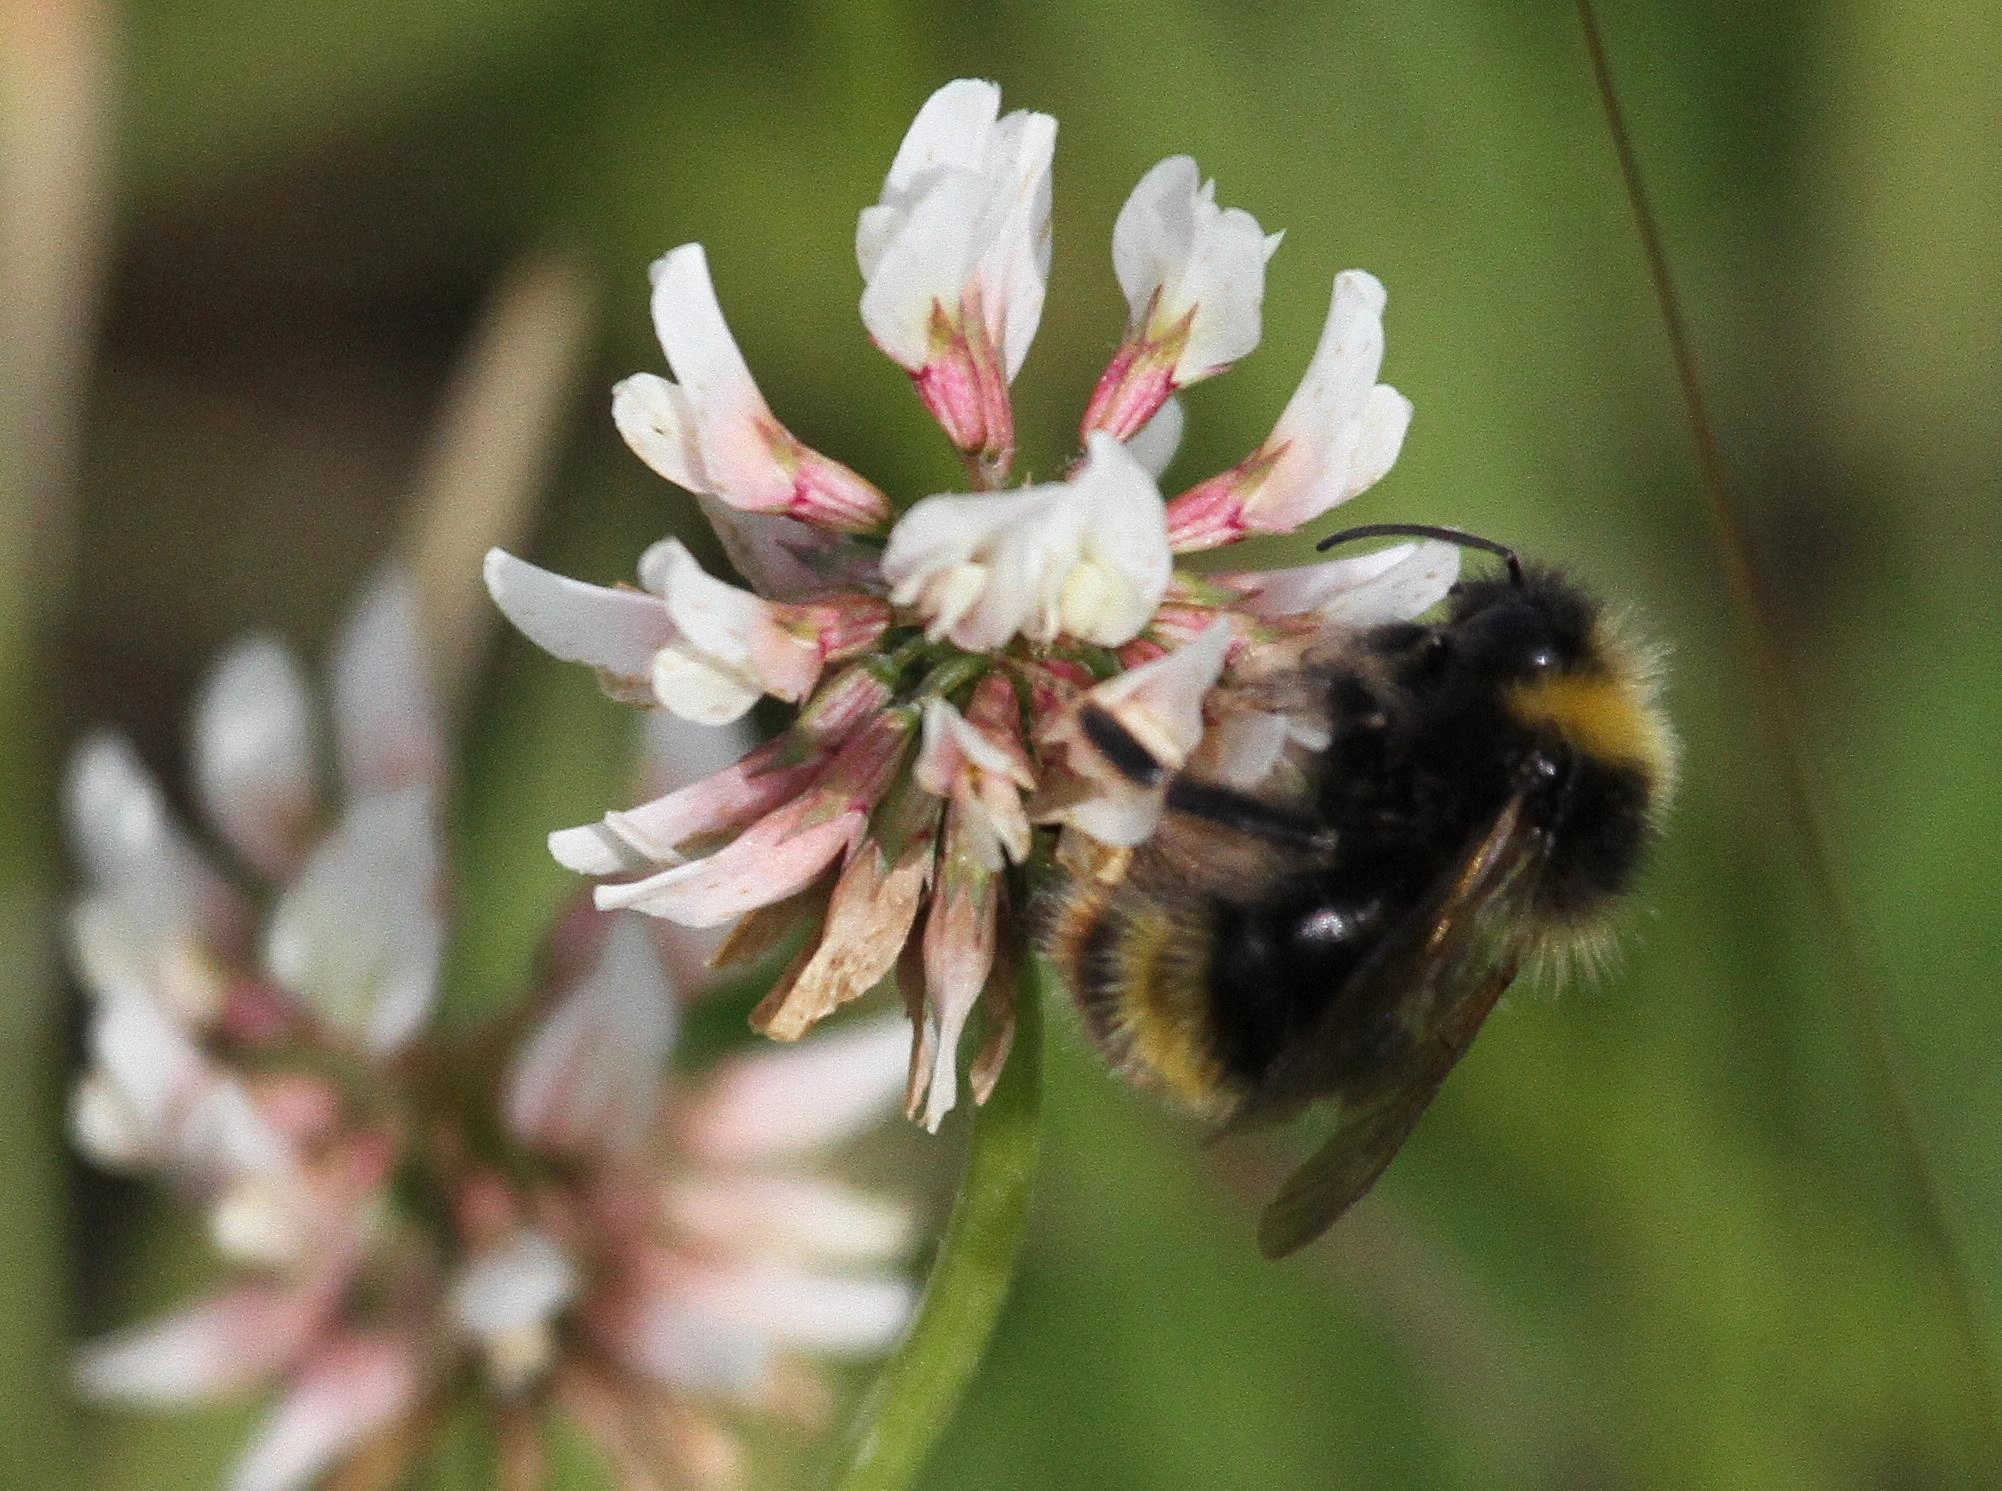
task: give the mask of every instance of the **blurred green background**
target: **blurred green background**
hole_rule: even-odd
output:
[[[1264,345],[1236,374],[1195,391],[1179,477],[1227,465],[1262,436],[1307,361],[1336,268],[1369,266],[1391,289],[1387,374],[1419,409],[1403,460],[1354,518],[1456,521],[1563,562],[1641,609],[1674,647],[1673,707],[1689,746],[1683,797],[1617,974],[1598,986],[1513,995],[1376,1194],[1322,1246],[1281,1267],[1257,1260],[1250,1226],[1285,1157],[1279,1141],[1212,1146],[1105,1078],[1057,1019],[1045,1167],[1025,1264],[989,1364],[924,1483],[942,1487],[1961,1487],[1998,1483],[1991,1365],[2002,1357],[2001,800],[2002,634],[1993,600],[2002,448],[2002,12],[1988,0],[1606,4],[1605,26],[1799,691],[1867,961],[1885,999],[1976,1326],[1978,1358],[1911,1212],[1912,1178],[1886,1132],[1736,648],[1663,346],[1570,7],[1442,0],[1378,4],[612,4],[599,0],[127,0],[8,0],[5,39],[5,486],[0,488],[0,1460],[0,1484],[123,1488],[204,1484],[239,1432],[230,1415],[138,1423],[79,1416],[62,1393],[64,1344],[175,1290],[181,1265],[135,1193],[82,1172],[60,1152],[60,1106],[78,1015],[56,966],[63,869],[50,784],[82,725],[116,720],[172,775],[192,680],[220,643],[250,627],[318,643],[373,561],[397,539],[454,366],[492,289],[525,253],[557,251],[591,289],[591,344],[556,397],[534,554],[602,582],[691,509],[623,452],[604,412],[614,376],[658,363],[645,314],[645,263],[679,241],[706,242],[724,306],[773,406],[798,433],[906,496],[952,486],[955,467],[897,372],[858,327],[852,227],[925,93],[968,73],[1061,120],[1049,308],[1016,396],[1029,468],[1053,472],[1122,317],[1106,243],[1125,190],[1157,158],[1184,149],[1286,243],[1271,266]],[[508,641],[473,692],[461,819],[467,887],[458,1005],[507,988],[567,878],[541,855],[544,830],[595,815],[617,794],[620,719],[584,677]]]

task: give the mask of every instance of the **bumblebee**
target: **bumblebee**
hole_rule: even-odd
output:
[[[1125,777],[1166,793],[1163,826],[1139,848],[1062,877],[1046,901],[1038,941],[1071,989],[1088,1035],[1119,1072],[1231,1127],[1289,1118],[1317,1101],[1334,1103],[1333,1133],[1287,1180],[1260,1220],[1261,1251],[1279,1258],[1317,1237],[1377,1180],[1517,972],[1533,962],[1595,961],[1609,943],[1611,919],[1657,833],[1674,785],[1677,745],[1660,705],[1657,655],[1628,641],[1598,598],[1557,569],[1523,565],[1507,547],[1465,533],[1417,525],[1374,525],[1336,535],[1321,545],[1398,534],[1440,538],[1499,555],[1506,573],[1457,583],[1438,621],[1382,624],[1329,637],[1296,674],[1263,687],[1322,744],[1249,793],[1165,770],[1112,717],[1096,710],[1081,722],[1087,737]]]

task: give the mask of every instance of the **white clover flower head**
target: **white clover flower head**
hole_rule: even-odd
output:
[[[393,575],[374,588],[342,633],[330,668],[333,741],[345,791],[338,799],[318,781],[315,709],[302,674],[279,644],[257,639],[225,654],[195,709],[193,780],[229,862],[208,855],[123,741],[91,736],[72,760],[65,806],[87,884],[73,921],[77,970],[92,999],[86,1066],[71,1097],[72,1140],[94,1162],[159,1181],[199,1215],[226,1279],[206,1300],[83,1347],[74,1366],[77,1390],[101,1401],[170,1409],[267,1390],[273,1402],[231,1472],[232,1487],[300,1491],[370,1447],[413,1447],[469,1364],[500,1412],[561,1401],[619,1457],[632,1446],[593,1412],[610,1402],[623,1422],[672,1409],[678,1424],[628,1469],[636,1484],[702,1479],[734,1441],[728,1414],[772,1408],[784,1383],[813,1382],[811,1358],[874,1353],[899,1333],[913,1303],[901,1263],[911,1234],[907,1206],[852,1189],[822,1171],[820,1152],[892,1112],[906,1075],[901,1022],[829,1034],[791,1054],[821,1109],[814,1152],[789,1152],[757,1074],[768,1053],[716,1066],[703,1087],[670,1101],[669,1070],[681,999],[655,924],[580,910],[560,921],[534,1019],[470,1041],[431,1032],[446,934],[444,872],[436,825],[444,753],[407,593]],[[767,601],[699,574],[681,554],[661,551],[643,569],[675,598],[674,639],[748,671],[755,648],[731,654],[739,610],[762,626]],[[690,789],[679,756],[655,761],[660,787]],[[874,720],[882,700],[864,690],[844,706]],[[841,691],[822,688],[813,719],[844,708]],[[799,1326],[780,1317],[788,1301],[807,1312]],[[816,631],[801,648],[817,678]]]
[[[486,572],[496,602],[529,638],[558,656],[590,664],[613,697],[699,721],[737,720],[763,695],[798,709],[778,735],[705,778],[550,837],[556,858],[601,882],[597,903],[724,933],[724,957],[771,946],[788,924],[806,923],[806,944],[752,1017],[756,1028],[787,1042],[883,983],[902,983],[912,1024],[906,1110],[935,1129],[960,1098],[962,1037],[980,1036],[967,1073],[976,1100],[992,1089],[1012,1040],[1011,969],[1022,952],[1020,867],[1057,825],[1058,846],[1138,844],[1158,825],[1169,775],[1201,769],[1246,788],[1312,742],[1305,727],[1259,689],[1339,629],[1423,613],[1454,583],[1458,551],[1430,541],[1292,571],[1199,574],[1179,557],[1312,522],[1382,478],[1397,457],[1411,406],[1378,378],[1383,354],[1383,287],[1361,270],[1337,274],[1328,322],[1303,381],[1266,439],[1240,462],[1165,501],[1159,484],[1183,433],[1179,388],[1222,372],[1257,346],[1267,264],[1279,240],[1242,209],[1225,206],[1187,155],[1148,170],[1119,214],[1111,250],[1128,326],[1080,421],[1082,450],[1061,477],[1012,487],[1013,385],[1042,314],[1049,262],[1054,121],[1027,110],[1004,114],[994,84],[959,79],[925,102],[856,230],[864,329],[903,370],[965,464],[967,491],[888,495],[828,458],[805,452],[773,420],[722,323],[699,248],[680,248],[655,268],[655,323],[677,380],[629,378],[614,397],[617,426],[650,467],[696,495],[748,591],[702,574],[688,550],[669,540],[641,563],[642,590],[582,585],[496,552]],[[1084,722],[1103,717],[1156,762],[1139,777],[1106,758]]]

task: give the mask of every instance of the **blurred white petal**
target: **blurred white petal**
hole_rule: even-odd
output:
[[[310,699],[290,650],[274,640],[262,638],[236,644],[213,669],[196,707],[192,756],[196,789],[211,823],[248,862],[269,875],[279,875],[295,861],[316,808],[317,787]]]
[[[834,1264],[889,1261],[901,1255],[911,1243],[915,1221],[909,1205],[868,1195],[842,1183],[814,1175],[731,1174],[669,1181],[663,1204],[674,1231],[710,1248],[737,1254]]]
[[[380,572],[355,607],[336,640],[329,668],[329,689],[338,759],[348,793],[355,797],[417,785],[436,787],[443,778],[444,756],[441,724],[426,663],[416,604],[406,574],[392,566]]]
[[[509,1127],[524,1142],[557,1151],[631,1153],[646,1140],[656,1114],[676,1024],[675,994],[666,977],[648,929],[634,918],[616,917],[607,932],[597,966],[540,1023],[517,1056],[505,1087],[504,1110]]]
[[[100,886],[132,879],[165,879],[192,902],[222,895],[221,881],[175,821],[161,790],[126,738],[105,730],[88,735],[71,753],[62,790],[69,836],[87,878]]]
[[[575,1265],[561,1247],[541,1229],[524,1226],[503,1241],[478,1253],[460,1269],[449,1290],[448,1308],[457,1326],[471,1336],[485,1338],[551,1322],[576,1296],[581,1285]]]
[[[262,1423],[233,1470],[229,1491],[303,1491],[341,1458],[416,1407],[421,1386],[414,1344],[399,1335],[380,1334],[344,1338],[320,1349],[305,1365],[294,1385]]]
[[[360,798],[320,846],[274,910],[266,936],[265,962],[274,978],[322,1019],[382,1054],[408,1042],[429,1016],[444,946],[439,899],[439,854],[430,795],[420,788]]]
[[[901,1015],[877,1018],[818,1033],[794,1046],[741,1052],[724,1059],[677,1115],[684,1142],[699,1159],[716,1164],[752,1162],[811,1153],[858,1134],[897,1111],[902,1098],[909,1060],[910,1026]]]
[[[179,1408],[228,1397],[255,1387],[286,1367],[309,1341],[327,1301],[318,1287],[283,1289],[258,1286],[230,1291],[148,1324],[131,1327],[87,1345],[78,1352],[73,1375],[79,1393],[90,1399],[154,1408]]]

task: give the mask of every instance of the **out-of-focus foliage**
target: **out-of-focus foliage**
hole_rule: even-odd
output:
[[[615,373],[657,363],[645,317],[645,262],[679,241],[704,240],[729,317],[775,408],[801,435],[912,497],[954,482],[949,455],[857,322],[851,231],[916,103],[948,76],[980,74],[1060,120],[1053,290],[1017,399],[1030,468],[1051,472],[1123,314],[1106,250],[1113,215],[1142,169],[1183,149],[1287,241],[1271,267],[1265,344],[1236,374],[1195,391],[1180,475],[1232,462],[1262,436],[1308,357],[1336,268],[1367,265],[1391,290],[1388,374],[1419,409],[1403,461],[1355,518],[1456,521],[1560,560],[1635,606],[1674,648],[1674,709],[1689,745],[1683,797],[1618,973],[1601,985],[1513,996],[1378,1192],[1326,1245],[1283,1267],[1256,1259],[1250,1222],[1284,1155],[1271,1140],[1212,1146],[1103,1077],[1056,1019],[1044,1180],[1025,1269],[989,1366],[925,1484],[940,1487],[1863,1487],[1991,1484],[1995,1452],[1941,1282],[1920,1240],[1808,896],[1733,642],[1659,334],[1569,6],[1422,0],[1391,6],[800,3],[768,6],[131,0],[120,16],[122,224],[88,400],[72,574],[24,562],[0,581],[54,586],[34,650],[0,636],[0,975],[8,1003],[0,1120],[0,1352],[10,1475],[43,1488],[203,1485],[241,1429],[228,1415],[158,1424],[67,1415],[53,1345],[179,1293],[190,1255],[124,1187],[55,1167],[64,1007],[42,981],[54,943],[51,763],[84,720],[118,719],[169,763],[192,672],[224,637],[254,625],[317,637],[386,541],[442,374],[484,286],[523,245],[564,239],[598,267],[608,335],[585,405],[597,410]],[[1705,4],[1608,4],[1606,26],[1812,730],[1870,963],[1883,985],[1990,1359],[2002,1358],[2002,1082],[1994,887],[2002,867],[2002,636],[1992,604],[2002,462],[1999,12],[1983,1]],[[480,689],[461,799],[469,939],[455,954],[454,1009],[477,1011],[518,985],[541,918],[573,886],[541,853],[544,831],[594,814],[618,782],[622,721],[575,672],[509,644]],[[575,430],[538,553],[567,571],[609,581],[690,509],[626,458],[602,416]],[[431,1465],[433,1484],[477,1484],[484,1447],[454,1442]]]

